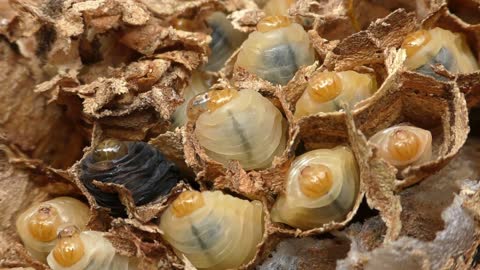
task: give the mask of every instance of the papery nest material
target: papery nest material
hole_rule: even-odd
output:
[[[196,177],[201,189],[218,189],[243,197],[262,200],[265,205],[265,233],[255,258],[242,268],[252,269],[264,259],[282,237],[315,235],[345,229],[351,240],[350,256],[337,264],[337,267],[374,265],[398,250],[415,266],[423,267],[444,266],[468,267],[479,239],[472,215],[478,219],[478,192],[474,183],[464,188],[444,213],[444,228],[440,228],[437,208],[433,215],[425,215],[437,233],[436,237],[413,229],[421,214],[414,206],[422,192],[432,193],[423,187],[428,183],[435,183],[433,174],[447,164],[464,144],[468,132],[467,107],[479,104],[479,73],[452,75],[446,83],[401,68],[404,52],[397,49],[407,34],[420,27],[430,28],[437,26],[464,33],[477,58],[480,51],[478,24],[467,11],[474,1],[451,2],[441,1],[386,1],[382,4],[332,0],[323,5],[315,1],[298,1],[289,13],[306,26],[319,58],[314,65],[302,68],[285,87],[275,86],[241,69],[233,70],[234,54],[220,75],[220,83],[231,84],[240,90],[251,89],[258,91],[280,109],[289,122],[287,148],[268,170],[244,171],[237,161],[224,166],[211,160],[194,139],[192,122],[185,128],[170,131],[170,118],[175,108],[183,102],[182,93],[193,71],[205,62],[208,50],[209,35],[176,30],[168,25],[172,18],[202,9],[223,10],[230,13],[229,18],[237,29],[249,33],[264,14],[253,1],[228,1],[222,4],[212,0],[189,1],[179,5],[174,1],[162,1],[166,8],[159,10],[158,3],[116,0],[73,2],[15,0],[11,5],[17,9],[6,27],[0,27],[0,33],[7,38],[0,43],[5,73],[2,80],[6,120],[2,127],[2,148],[23,154],[14,163],[28,168],[14,167],[1,156],[1,174],[8,198],[19,192],[20,196],[12,198],[11,216],[31,202],[43,200],[62,191],[57,183],[71,188],[64,193],[85,196],[92,209],[90,229],[110,230],[110,238],[121,253],[142,258],[148,268],[158,258],[159,268],[183,267],[181,261],[161,239],[161,232],[154,230],[155,220],[178,193],[191,187],[179,185],[165,201],[138,207],[134,205],[129,192],[120,186],[104,187],[120,194],[131,218],[113,220],[104,209],[100,208],[78,179],[78,164],[83,148],[86,153],[103,138],[111,137],[128,140],[144,140],[166,153],[191,178]],[[271,223],[268,210],[277,195],[283,193],[285,174],[302,145],[306,150],[350,143],[361,169],[361,187],[354,208],[344,221],[303,232]],[[318,71],[349,69],[375,75],[381,86],[374,96],[345,111],[311,116],[295,121],[293,115],[295,102],[304,90],[308,78]],[[406,120],[434,130],[434,161],[406,169],[399,173],[379,158],[367,139],[378,130]],[[30,258],[16,238],[7,237],[2,229],[1,250],[7,257],[0,266],[46,268]],[[357,211],[365,196],[367,204],[380,212],[361,226],[347,224],[358,215]],[[464,259],[441,249],[451,243],[460,243],[454,251],[467,252]],[[2,220],[4,232],[13,233],[12,220]],[[27,120],[33,107],[39,121]],[[460,220],[461,230],[452,225],[454,220]],[[369,16],[361,17],[365,9],[372,10]],[[368,21],[388,15],[378,20],[369,26]],[[389,12],[399,6],[408,9]],[[50,136],[49,130],[55,130],[55,137]],[[425,182],[409,187],[425,178]],[[427,18],[420,25],[418,18]],[[327,246],[333,244],[322,240]]]

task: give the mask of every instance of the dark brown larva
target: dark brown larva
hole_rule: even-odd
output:
[[[124,142],[112,139],[109,139],[102,142],[82,161],[80,178],[82,182],[88,190],[95,198],[99,205],[111,209],[114,216],[121,216],[125,214],[124,207],[118,198],[118,194],[103,192],[92,182],[95,180],[104,183],[111,183],[123,186],[131,192],[136,205],[143,205],[153,201],[160,197],[167,195],[180,179],[179,171],[175,164],[164,157],[162,153],[147,143],[141,142]]]

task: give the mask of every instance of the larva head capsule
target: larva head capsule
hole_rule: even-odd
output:
[[[262,19],[257,25],[257,31],[264,33],[275,30],[281,28],[287,27],[291,25],[291,22],[289,18],[285,16],[280,16],[276,15],[278,16],[268,16]]]
[[[413,126],[401,125],[397,125],[378,132],[369,139],[369,142],[373,144],[378,150],[378,155],[397,168],[402,169],[407,166],[413,165],[417,165],[430,160],[432,155],[432,136],[430,131]]]
[[[327,113],[342,110],[342,103],[348,104],[352,108],[360,101],[369,97],[377,90],[377,86],[375,78],[369,74],[364,74],[353,71],[332,72],[327,71],[314,74],[309,80],[306,89],[296,103],[294,115],[296,119],[321,112]]]
[[[322,164],[313,164],[307,166],[302,169],[298,178],[300,189],[304,195],[313,199],[319,198],[323,196],[329,192],[332,187],[333,183],[333,178],[332,173],[329,167]]]
[[[295,2],[295,0],[269,0],[263,9],[268,16],[279,15],[288,15],[288,10]]]
[[[106,139],[101,142],[94,148],[93,153],[93,161],[98,162],[109,161],[119,159],[127,155],[128,153],[128,146],[124,142],[114,139]]]
[[[201,193],[197,191],[185,191],[176,198],[172,204],[172,213],[178,218],[180,218],[189,215],[199,208],[204,207],[205,203]]]
[[[62,230],[59,234],[57,243],[52,251],[53,256],[58,264],[64,267],[69,267],[81,260],[85,253],[85,249],[84,244],[81,240],[79,230],[74,226],[69,226]]]
[[[403,42],[401,47],[406,50],[407,57],[411,57],[414,55],[422,48],[432,40],[432,38],[430,34],[427,30],[420,30],[415,32],[408,35],[407,36]]]
[[[53,207],[49,205],[45,205],[37,209],[35,213],[28,218],[28,227],[29,231],[33,238],[39,241],[44,242],[48,242],[53,241],[56,237],[58,228],[62,223],[61,219],[57,210]]]
[[[342,87],[342,82],[339,76],[334,72],[322,72],[317,75],[310,80],[308,84],[307,90],[312,99],[320,103],[326,102],[330,101],[334,99],[341,93]]]
[[[421,146],[420,138],[413,132],[408,130],[399,129],[391,133],[388,145],[388,150],[391,154],[392,157],[400,161],[406,161],[410,160],[415,157],[420,150]]]
[[[192,120],[196,120],[201,113],[206,112],[212,112],[216,110],[237,96],[238,96],[238,91],[234,89],[227,88],[222,90],[215,90],[200,94],[196,96],[190,100],[187,108],[187,112],[188,118]]]
[[[171,24],[175,29],[192,32],[195,31],[200,30],[201,26],[193,20],[184,18],[174,18],[176,19],[172,20]]]

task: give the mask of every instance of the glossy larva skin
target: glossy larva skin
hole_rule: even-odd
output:
[[[315,60],[315,55],[307,34],[303,28],[298,23],[292,23],[288,26],[265,32],[256,31],[250,34],[248,38],[242,45],[240,53],[238,54],[235,66],[241,67],[272,83],[283,85],[287,84],[301,66],[311,65]]]
[[[263,215],[262,204],[257,201],[251,202],[226,195],[219,191],[206,191],[201,193],[205,204],[188,215],[178,218],[172,211],[171,206],[162,214],[160,228],[164,233],[163,237],[172,245],[177,252],[186,256],[193,265],[199,269],[234,269],[245,263],[249,262],[255,255],[256,247],[261,241],[263,233]]]
[[[335,99],[325,102],[318,102],[313,99],[307,91],[304,92],[297,102],[294,115],[296,119],[306,116],[315,114],[321,112],[332,112],[340,110],[342,102],[347,104],[350,108],[354,107],[356,103],[371,96],[377,89],[377,85],[374,77],[368,74],[364,74],[353,71],[345,71],[341,72],[336,72],[341,81],[341,92]]]
[[[405,168],[406,166],[417,165],[430,161],[432,158],[432,136],[430,131],[422,129],[417,127],[405,125],[401,124],[401,125],[394,126],[381,131],[375,134],[369,139],[369,143],[373,144],[378,150],[379,155],[389,163],[399,169]],[[391,134],[399,129],[406,130],[410,131],[416,134],[420,140],[420,148],[418,152],[415,156],[408,160],[404,161],[401,161],[394,159],[388,149],[388,145]]]
[[[176,110],[173,115],[173,123],[174,127],[180,127],[184,125],[187,121],[187,107],[189,100],[198,94],[204,93],[204,92],[208,91],[208,87],[207,83],[203,78],[199,72],[193,72],[191,80],[189,84],[183,91],[185,101]]]
[[[430,65],[441,64],[449,71],[453,73],[469,73],[479,69],[479,66],[465,39],[461,34],[455,33],[439,28],[429,29],[428,32],[432,39],[415,53],[407,58],[405,62],[406,67],[411,70],[415,70],[426,75],[432,76],[438,79],[444,80],[444,78],[433,71]]]
[[[106,270],[133,270],[138,269],[137,264],[132,260],[127,257],[117,254],[115,249],[111,243],[104,237],[102,232],[92,231],[84,231],[79,234],[85,248],[85,253],[81,259],[70,267],[64,267],[58,263],[53,255],[53,252],[48,255],[47,260],[49,266],[54,270],[97,270],[101,269]]]
[[[234,98],[214,111],[202,113],[197,119],[194,133],[200,144],[211,158],[223,164],[227,164],[228,160],[238,160],[244,169],[248,170],[253,169],[262,169],[270,166],[275,156],[280,155],[284,150],[286,146],[286,134],[287,124],[285,119],[279,110],[270,101],[254,90],[243,90],[238,93],[238,96]]]
[[[212,40],[209,46],[211,50],[207,64],[204,66],[204,70],[215,72],[220,70],[228,59],[240,46],[246,38],[246,34],[234,29],[232,25],[224,13],[218,12],[214,12],[206,19],[208,27],[212,30],[211,34]]]
[[[59,233],[65,226],[74,225],[80,229],[84,229],[88,221],[90,214],[88,206],[82,202],[76,199],[68,197],[57,197],[57,198],[34,205],[21,214],[17,219],[16,224],[17,232],[25,246],[32,256],[41,261],[44,262],[49,252],[52,250],[56,243],[56,239],[46,242],[39,241],[32,236],[28,228],[28,220],[41,206],[50,206],[56,209],[62,221],[57,230]]]
[[[310,151],[296,158],[290,168],[286,182],[286,192],[278,198],[273,207],[271,213],[271,217],[273,221],[287,224],[293,227],[305,230],[320,227],[324,224],[334,221],[341,221],[351,210],[355,202],[357,196],[359,185],[359,173],[357,164],[351,151],[348,147],[340,146],[332,149],[321,149]],[[300,188],[298,179],[301,171],[307,166],[313,164],[321,164],[327,166],[331,170],[333,178],[333,184],[329,192],[323,196],[313,199],[303,194]]]

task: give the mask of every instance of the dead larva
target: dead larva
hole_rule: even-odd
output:
[[[119,199],[118,194],[106,192],[102,190],[94,184],[94,180],[103,183],[112,183],[123,186],[130,191],[136,205],[144,205],[168,194],[180,179],[179,171],[175,164],[164,157],[162,153],[152,146],[144,142],[125,142],[114,139],[106,139],[101,142],[93,149],[92,153],[88,154],[81,164],[81,172],[80,179],[87,189],[95,198],[99,205],[111,209],[111,214],[115,216],[121,216],[125,215],[125,208]]]

